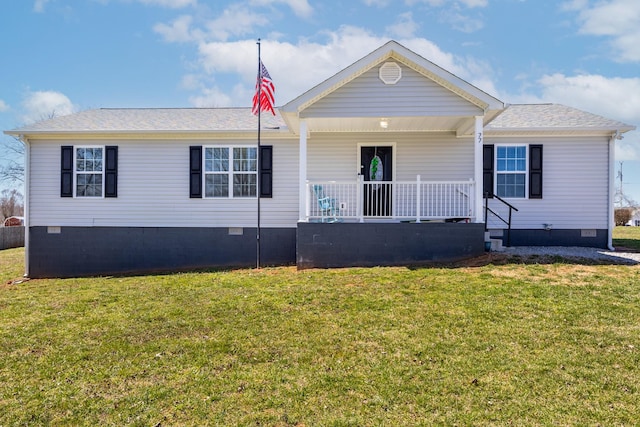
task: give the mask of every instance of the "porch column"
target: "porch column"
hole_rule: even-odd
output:
[[[299,221],[306,221],[306,199],[307,201],[306,192],[307,170],[307,124],[305,120],[301,120],[299,127],[299,204]]]
[[[482,223],[484,220],[482,212],[483,212],[483,138],[483,128],[484,116],[475,116],[474,148],[474,170],[475,192],[475,223]]]

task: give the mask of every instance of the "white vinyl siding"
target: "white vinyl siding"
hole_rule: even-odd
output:
[[[300,117],[388,117],[391,111],[394,116],[472,116],[485,114],[482,110],[468,101],[443,87],[407,66],[400,64],[402,71],[402,78],[396,83],[392,85],[387,85],[379,79],[379,66],[374,67],[352,81],[344,85],[334,92],[321,99],[304,110]]]
[[[31,141],[30,226],[121,226],[144,227],[256,227],[257,198],[225,199],[189,199],[189,145],[211,144],[211,140],[204,142],[185,139],[181,140],[105,140],[100,142],[106,145],[118,145],[118,198],[108,199],[82,198],[60,198],[60,145],[91,145],[96,141]],[[273,140],[263,140],[264,145],[273,145],[273,198],[261,199],[261,227],[295,227],[298,217],[298,147],[297,138]],[[236,140],[233,145],[255,146],[255,140]]]
[[[30,226],[121,226],[144,227],[256,227],[256,199],[189,199],[189,145],[212,145],[212,141],[186,140],[100,140],[101,145],[119,145],[118,164],[118,199],[60,198],[60,145],[94,146],[96,141],[81,140],[73,141],[31,141]],[[521,229],[541,229],[544,224],[552,224],[554,229],[606,229],[608,225],[608,142],[605,137],[545,138],[498,138],[486,137],[486,144],[542,144],[544,148],[544,199],[519,199],[512,202],[520,211],[513,215],[513,227]],[[394,174],[397,181],[413,181],[419,173],[423,181],[442,180],[470,180],[473,176],[473,141],[469,138],[459,138],[446,134],[410,133],[378,133],[366,134],[312,134],[308,141],[308,180],[354,181],[358,178],[358,144],[394,145],[395,155]],[[261,225],[265,227],[295,227],[298,219],[298,139],[265,140],[265,145],[273,145],[273,198],[261,200]],[[254,146],[255,140],[234,141],[234,145]],[[499,224],[490,224],[492,228],[504,228]]]
[[[495,138],[487,137],[485,143],[490,144],[515,144],[519,145],[542,144],[544,148],[543,165],[543,199],[512,199],[508,201],[520,210],[513,213],[512,227],[516,229],[543,229],[545,224],[551,224],[553,229],[608,229],[608,142],[606,137],[536,138]],[[507,211],[497,201],[491,201],[490,206],[505,215]],[[504,224],[494,220],[489,222],[489,228],[506,228]]]
[[[359,144],[368,145],[394,145],[396,163],[394,167],[395,179],[399,181],[413,181],[419,173],[422,181],[453,180],[468,180],[473,178],[473,142],[471,138],[456,138],[451,135],[442,134],[412,133],[391,134],[381,133],[359,134],[352,133],[348,134],[327,134],[313,135],[308,142],[308,180],[356,181],[359,167],[358,160]]]

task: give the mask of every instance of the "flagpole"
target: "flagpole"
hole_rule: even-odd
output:
[[[257,136],[256,173],[257,171],[256,180],[257,202],[257,224],[256,247],[256,268],[259,269],[261,264],[260,256],[261,254],[261,246],[260,241],[261,227],[260,184],[260,163],[261,127],[261,118],[262,102],[261,91],[262,87],[261,76],[261,41],[259,37],[257,42],[258,48],[258,74],[257,72],[258,80],[257,82],[258,86],[258,129]]]

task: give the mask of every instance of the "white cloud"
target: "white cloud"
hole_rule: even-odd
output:
[[[311,16],[313,12],[313,8],[309,4],[307,0],[251,0],[251,5],[264,6],[268,6],[280,3],[285,4],[290,7],[295,14],[300,17],[307,18]]]
[[[43,13],[45,8],[46,2],[47,4],[49,0],[35,0],[33,8],[34,12],[39,13]]]
[[[441,19],[445,22],[451,25],[451,27],[459,31],[466,33],[471,33],[479,30],[484,27],[484,23],[481,19],[472,17],[457,10],[453,9],[444,11],[441,15]]]
[[[22,103],[24,109],[23,122],[30,123],[42,120],[54,116],[56,117],[71,114],[76,110],[68,97],[59,92],[53,91],[36,91],[27,93]]]
[[[467,33],[478,31],[484,27],[484,22],[479,12],[474,12],[475,16],[470,15],[471,12],[467,9],[482,8],[488,6],[488,0],[405,0],[406,5],[411,6],[418,4],[425,4],[434,8],[440,8],[439,14],[441,22],[447,23],[455,30]]]
[[[579,32],[582,34],[609,37],[611,45],[616,55],[616,59],[623,62],[640,62],[640,2],[636,0],[610,0],[596,3],[593,7],[585,7],[573,10],[579,11],[578,20],[581,25]],[[567,7],[585,5],[578,0],[574,0],[575,5],[570,3],[564,6]]]
[[[208,31],[208,35],[214,40],[226,40],[231,36],[240,36],[252,33],[257,26],[263,26],[269,23],[268,19],[263,15],[256,13],[244,6],[236,4],[224,10],[222,14],[217,19],[209,21],[206,25]]]
[[[542,90],[542,99],[548,102],[560,103],[640,127],[640,78],[610,78],[599,75],[589,75],[567,76],[559,74],[545,76],[539,80]],[[629,160],[640,160],[640,130],[625,133],[623,140],[616,143],[616,160],[620,161]]]
[[[177,18],[169,25],[163,23],[159,23],[154,26],[153,30],[163,36],[166,42],[186,42],[195,40],[198,36],[192,32],[191,27],[193,17],[188,15],[184,15]]]
[[[450,7],[458,7],[462,5],[468,8],[482,7],[486,7],[488,4],[488,0],[405,0],[405,3],[410,6],[419,3],[424,3],[430,6],[435,7],[449,6]]]
[[[234,4],[226,9],[215,19],[207,21],[203,23],[205,29],[195,28],[193,15],[184,15],[177,18],[169,24],[161,23],[156,24],[153,28],[155,32],[163,36],[164,40],[168,42],[202,42],[214,40],[221,41],[225,41],[232,37],[237,37],[253,33],[256,28],[269,24],[268,19],[263,15],[256,13],[244,6],[239,4]]]
[[[231,100],[230,96],[226,94],[217,87],[211,88],[203,88],[200,95],[193,96],[189,98],[189,102],[195,107],[202,108],[211,108],[226,107],[231,105]]]
[[[407,38],[414,37],[415,33],[419,28],[418,24],[413,20],[413,16],[411,12],[407,12],[399,15],[395,24],[386,27],[386,32],[395,37],[403,38]]]
[[[5,112],[9,110],[9,106],[2,100],[0,98],[0,112]]]
[[[571,0],[561,4],[561,10],[568,11],[579,11],[587,8],[589,3],[589,0]]]
[[[640,161],[640,131],[633,131],[633,132],[625,134],[622,140],[616,141],[615,156],[617,161]]]
[[[276,85],[276,105],[282,105],[303,93],[387,42],[389,37],[375,36],[360,28],[345,26],[335,32],[327,33],[325,42],[312,42],[305,39],[295,43],[272,41],[262,41],[262,59],[269,71]],[[200,43],[199,48],[200,62],[203,72],[209,76],[240,76],[240,81],[245,90],[236,90],[225,93],[231,106],[246,106],[250,104],[255,78],[256,45],[254,39],[227,43],[221,42]],[[492,72],[489,64],[452,55],[443,51],[431,41],[421,38],[400,38],[398,42],[447,70],[491,93],[494,88],[490,77]],[[191,75],[183,82],[193,87],[194,77]],[[222,87],[217,91],[225,91]]]
[[[566,76],[562,74],[545,75],[538,81],[542,88],[542,98],[551,102],[556,102],[572,106],[597,114],[633,124],[640,123],[640,78],[611,78],[599,75],[588,75]]]
[[[471,8],[478,7],[486,7],[488,4],[488,0],[462,0],[459,2]]]
[[[390,2],[392,0],[362,0],[365,5],[368,6],[372,6],[383,7],[387,6]]]
[[[175,9],[182,8],[189,6],[197,6],[197,0],[137,0],[141,3],[149,5],[166,7]]]

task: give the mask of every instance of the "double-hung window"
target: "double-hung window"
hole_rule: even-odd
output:
[[[220,146],[218,147],[204,147],[204,181],[205,197],[210,198],[252,198],[257,196],[257,147],[232,147]]]
[[[74,161],[75,167],[74,171],[75,193],[75,197],[104,197],[103,189],[104,173],[104,147],[93,147],[75,147],[74,154],[75,159]]]
[[[525,198],[527,193],[527,145],[515,145],[513,146],[496,146],[496,193],[499,197],[510,198]]]
[[[93,198],[116,198],[118,193],[118,146],[61,146],[60,189],[60,197]]]

